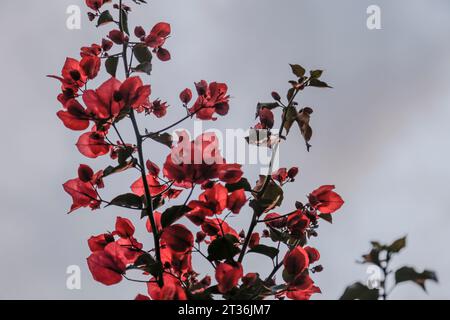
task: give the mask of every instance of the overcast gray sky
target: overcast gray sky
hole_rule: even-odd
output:
[[[450,142],[450,92],[450,3],[446,0],[343,0],[339,1],[263,0],[152,0],[150,6],[143,6],[134,12],[131,21],[150,29],[156,22],[166,21],[172,24],[173,35],[166,45],[174,57],[170,63],[156,63],[151,81],[154,97],[160,97],[174,105],[167,120],[178,119],[177,96],[182,89],[201,79],[226,82],[233,97],[229,116],[214,123],[207,123],[206,128],[247,128],[253,124],[254,109],[258,101],[268,100],[273,89],[283,92],[290,77],[289,63],[300,63],[306,67],[326,69],[324,77],[335,88],[331,90],[308,90],[301,99],[301,104],[315,108],[313,119],[314,136],[312,153],[306,153],[301,139],[291,139],[282,150],[281,162],[283,166],[299,165],[301,173],[296,185],[287,188],[286,203],[280,212],[291,210],[294,200],[303,200],[306,194],[322,184],[335,184],[347,203],[335,216],[334,226],[323,224],[319,238],[311,243],[320,250],[325,271],[314,278],[324,293],[316,299],[337,299],[349,283],[366,279],[365,267],[355,264],[355,260],[369,249],[369,240],[390,241],[408,234],[408,248],[396,260],[398,265],[408,264],[437,270],[440,280],[440,285],[430,284],[428,296],[409,283],[393,291],[392,298],[419,299],[450,299],[450,260],[447,244],[450,240],[449,184]],[[1,164],[0,205],[2,232],[0,279],[0,298],[87,299],[131,299],[137,292],[146,293],[142,285],[124,282],[109,289],[93,281],[84,261],[89,254],[86,242],[89,236],[113,229],[116,214],[139,221],[129,213],[111,209],[94,212],[81,210],[69,216],[65,214],[71,200],[61,189],[62,182],[74,177],[79,163],[87,163],[98,169],[107,165],[107,159],[91,161],[84,158],[74,147],[78,135],[64,128],[55,115],[60,106],[55,99],[59,85],[44,76],[59,73],[66,56],[77,57],[80,46],[96,42],[104,36],[107,29],[96,29],[83,18],[81,30],[69,30],[65,27],[67,6],[74,4],[84,7],[84,1],[70,0],[23,1],[3,0],[0,15],[0,31],[3,43],[0,64],[3,120],[0,133],[3,138]],[[82,269],[82,291],[66,290],[66,267],[79,264]],[[369,31],[366,27],[366,8],[373,3],[382,8],[382,30]],[[126,192],[136,177],[130,173],[108,181],[107,192],[112,195]],[[147,150],[147,157],[160,162],[167,149],[157,147]],[[242,227],[251,217],[242,213],[234,222]],[[139,224],[140,239],[147,241],[144,225]],[[262,263],[250,257],[247,270]],[[256,167],[248,166],[250,178],[256,177]],[[122,126],[126,136],[133,137],[129,127]],[[161,126],[149,119],[146,127]]]

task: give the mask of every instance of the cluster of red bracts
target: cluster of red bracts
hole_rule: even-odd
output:
[[[146,279],[148,295],[137,295],[137,300],[186,300],[192,295],[201,294],[211,288],[212,280],[208,275],[201,279],[192,266],[192,253],[200,250],[203,243],[208,246],[209,262],[214,266],[217,288],[213,294],[230,295],[238,289],[251,287],[262,281],[257,273],[251,272],[245,274],[241,259],[234,260],[237,254],[224,258],[214,257],[209,251],[213,243],[226,239],[234,239],[232,250],[257,249],[262,239],[270,237],[273,230],[287,237],[288,250],[278,267],[284,267],[283,277],[285,284],[277,287],[273,279],[264,280],[264,286],[273,297],[306,300],[320,291],[311,278],[309,273],[322,271],[320,265],[313,266],[320,258],[320,253],[314,248],[306,246],[306,240],[314,234],[319,217],[332,214],[344,204],[343,199],[334,191],[334,186],[323,186],[309,194],[306,206],[298,202],[296,211],[283,215],[266,210],[263,216],[256,217],[267,230],[246,235],[244,231],[239,233],[228,224],[227,219],[231,214],[238,215],[252,196],[256,199],[256,194],[243,186],[236,189],[244,179],[241,165],[226,163],[219,150],[219,141],[213,133],[205,133],[192,140],[186,132],[178,132],[179,142],[172,148],[162,168],[151,161],[147,160],[145,181],[140,177],[130,187],[141,207],[146,194],[145,185],[149,186],[151,199],[162,198],[161,203],[178,198],[184,190],[200,186],[202,191],[197,200],[185,201],[183,216],[176,219],[187,218],[197,229],[196,235],[182,223],[164,224],[163,214],[155,210],[153,214],[155,231],[149,218],[146,224],[147,232],[152,233],[159,242],[162,273],[149,272],[148,265],[139,265],[140,258],[152,256],[135,237],[135,226],[127,218],[117,217],[115,231],[91,237],[87,242],[92,254],[87,259],[88,266],[95,280],[109,286],[121,282],[131,272],[139,272]],[[113,77],[106,81],[94,90],[88,88],[87,84],[98,76],[101,66],[101,59],[111,57],[110,50],[116,45],[123,47],[133,45],[126,33],[116,29],[111,31],[101,44],[81,48],[80,59],[67,58],[60,76],[50,76],[62,82],[62,93],[57,97],[64,108],[56,114],[68,129],[85,132],[78,139],[77,148],[86,157],[95,158],[109,154],[112,159],[120,159],[121,150],[131,150],[131,157],[137,148],[122,141],[113,144],[108,137],[110,128],[133,111],[154,115],[159,119],[167,114],[168,104],[159,100],[150,101],[151,87],[142,83],[141,77],[129,77],[123,82]],[[197,97],[191,106],[193,92],[189,89],[182,90],[180,100],[190,116],[202,120],[217,120],[217,115],[225,116],[229,110],[228,86],[217,82],[208,83],[203,80],[195,84]],[[100,198],[99,190],[103,188],[107,169],[95,173],[88,165],[80,165],[77,178],[67,181],[62,187],[74,200],[69,212],[82,208],[98,209],[102,203],[112,204]],[[148,34],[142,27],[135,27],[134,34],[139,40],[138,45],[150,47],[161,61],[171,60],[170,52],[163,47],[171,33],[170,24],[162,22],[155,25]],[[297,166],[289,169],[282,168],[272,174],[270,183],[279,188],[285,184],[294,181],[299,172]],[[268,108],[263,108],[257,112],[260,122],[256,125],[256,129],[272,129],[274,125],[274,113]],[[111,0],[86,0],[87,6],[94,11],[88,14],[92,21],[101,15],[100,8]],[[120,8],[114,7],[128,13],[131,9],[125,5]],[[280,95],[273,93],[274,100],[280,101]],[[138,165],[131,161],[129,167]],[[160,286],[161,274],[164,285]]]

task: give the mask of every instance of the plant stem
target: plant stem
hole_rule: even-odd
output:
[[[132,123],[136,138],[137,142],[138,159],[145,193],[146,203],[146,212],[149,218],[152,227],[154,240],[156,262],[162,263],[161,262],[160,246],[159,239],[159,235],[154,216],[152,198],[146,175],[146,171],[144,159],[143,154],[143,138],[139,130],[134,111],[132,107],[129,114]],[[127,52],[128,48],[128,43],[124,43],[123,48],[123,54],[122,54],[125,73],[127,80],[130,75],[128,64]],[[122,22],[122,0],[119,0],[119,15],[120,19],[119,26],[121,32],[124,32]],[[162,274],[155,278],[157,278],[158,285],[162,288],[164,284]]]

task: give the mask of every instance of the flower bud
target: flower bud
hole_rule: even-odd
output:
[[[81,181],[86,183],[91,181],[93,177],[94,173],[92,169],[89,166],[81,164],[78,170],[78,174],[79,178]]]
[[[137,26],[134,31],[135,36],[140,39],[146,36],[146,33],[143,27],[141,26]]]
[[[275,101],[281,101],[281,96],[279,95],[280,94],[274,91],[273,93],[272,91],[272,96]]]
[[[294,179],[298,174],[299,172],[299,168],[297,167],[292,167],[288,172],[288,176],[290,179]]]
[[[180,100],[181,100],[183,104],[187,105],[192,99],[192,91],[190,89],[186,88],[185,90],[181,92],[180,96]]]

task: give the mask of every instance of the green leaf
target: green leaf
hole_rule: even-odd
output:
[[[254,198],[255,196],[256,203],[254,203],[258,208],[262,208],[264,212],[265,211],[269,211],[282,204],[284,197],[284,193],[282,188],[278,184],[273,181],[271,177],[267,177],[270,180],[266,186],[266,176],[260,176],[258,183],[253,192]],[[261,193],[264,189],[264,191],[261,195]],[[255,209],[255,206],[251,207]]]
[[[242,178],[239,182],[232,184],[226,184],[225,188],[226,187],[229,193],[237,190],[243,189],[246,191],[251,192],[252,190],[251,186],[247,179],[246,178]]]
[[[264,245],[258,245],[249,250],[249,253],[256,253],[261,254],[267,256],[273,260],[278,255],[279,251],[277,248],[272,247]]]
[[[178,220],[182,217],[187,213],[192,210],[192,209],[187,206],[181,205],[183,206],[174,206],[170,208],[169,208],[162,214],[161,219],[161,225],[164,229],[165,228],[169,226]]]
[[[298,78],[302,78],[305,75],[306,71],[303,67],[297,64],[291,64],[292,71]]]
[[[122,9],[120,10],[121,22],[121,27],[124,32],[129,36],[130,35],[128,25],[128,15],[126,11]]]
[[[126,146],[124,147],[119,149],[118,152],[118,161],[119,165],[123,165],[122,166],[126,164],[128,159],[130,158],[134,151],[134,147],[130,146]]]
[[[108,10],[102,12],[98,19],[97,23],[97,27],[101,26],[103,25],[114,21],[114,19]]]
[[[135,46],[133,50],[134,51],[134,55],[136,58],[140,63],[151,62],[152,60],[152,54],[147,46],[142,44],[139,44]]]
[[[116,166],[118,167],[109,166],[103,170],[103,177],[105,177],[109,176],[113,174],[122,172],[134,167],[135,167],[136,163],[136,161],[135,160],[131,160],[126,163],[121,165]]]
[[[310,77],[314,79],[318,79],[322,76],[323,72],[322,70],[314,70],[310,71]]]
[[[406,236],[404,237],[399,239],[395,241],[390,245],[387,248],[387,250],[393,253],[397,253],[399,252],[406,247],[406,242],[407,238]]]
[[[438,279],[436,273],[432,271],[426,270],[419,274],[414,268],[405,266],[399,269],[395,273],[395,280],[397,284],[404,282],[411,281],[415,283],[421,287],[425,292],[426,290],[425,284],[427,280],[438,282]]]
[[[313,87],[324,88],[333,88],[327,84],[327,83],[317,79],[314,78],[310,80],[309,85],[309,86]]]
[[[291,128],[293,124],[297,119],[298,113],[296,108],[292,106],[290,106],[284,110],[283,115],[284,120],[285,118],[284,127],[286,131],[286,135],[288,135]]]
[[[320,214],[319,217],[327,222],[331,224],[333,223],[333,219],[331,214]]]
[[[343,294],[340,298],[340,300],[378,300],[379,296],[379,290],[377,289],[371,289],[359,282],[356,283],[346,288],[345,292]]]
[[[148,75],[151,75],[152,69],[152,63],[150,62],[144,62],[139,64],[131,70],[135,71],[133,72],[139,72],[144,73]]]
[[[216,239],[209,245],[208,250],[208,259],[212,261],[228,260],[232,260],[234,256],[240,253],[240,249],[236,246],[239,244],[239,240],[235,237],[229,234],[222,237]]]
[[[153,140],[169,147],[170,148],[172,147],[173,143],[173,139],[172,135],[168,133],[158,134],[154,134],[150,133],[149,135],[148,133],[148,137]]]
[[[144,253],[137,258],[134,264],[134,267],[149,273],[154,276],[156,277],[160,275],[161,274],[163,269],[161,264],[156,262],[153,257],[149,254],[148,253]]]
[[[142,209],[143,205],[141,197],[131,193],[127,193],[119,196],[113,199],[108,206],[114,205],[119,206],[124,206],[137,209]]]
[[[110,57],[106,59],[105,64],[106,69],[109,74],[114,77],[116,76],[117,69],[119,61],[119,58],[116,56],[112,57]]]

